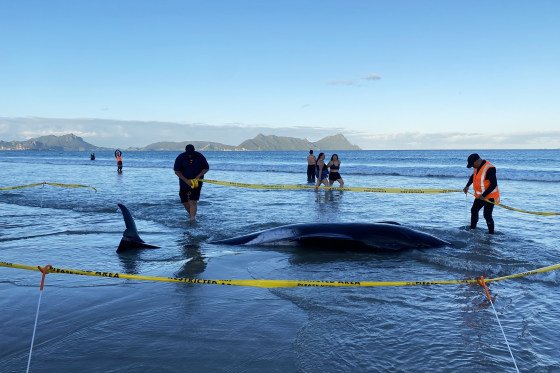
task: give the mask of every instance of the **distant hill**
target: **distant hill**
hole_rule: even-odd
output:
[[[192,143],[195,147],[197,151],[211,150],[232,151],[304,151],[312,149],[317,150],[361,150],[358,146],[352,144],[341,134],[326,137],[316,142],[311,142],[306,139],[298,139],[298,138],[259,134],[253,139],[243,141],[239,146],[231,146],[218,143],[201,141],[165,142],[154,143],[142,148],[128,149],[131,150],[165,150],[182,151],[188,143]]]
[[[187,144],[194,144],[196,151],[229,151],[236,150],[234,146],[227,145],[219,143],[212,142],[196,141],[185,141],[181,142],[159,142],[151,144],[141,148],[131,148],[127,150],[157,151],[184,151]]]
[[[0,150],[36,150],[59,151],[94,151],[105,150],[105,148],[101,148],[85,142],[82,138],[72,134],[66,134],[68,135],[59,136],[49,135],[31,139],[24,141],[9,141],[11,142],[0,141]]]
[[[260,134],[254,138],[243,142],[237,147],[240,150],[263,151],[282,151],[305,150],[313,149],[316,150],[320,150],[314,144],[305,139],[301,139],[290,137],[284,137],[271,135],[267,136]]]
[[[245,141],[238,146],[238,150],[266,150],[264,151],[281,150],[287,151],[289,150],[300,151],[313,149],[314,150],[361,150],[358,146],[351,144],[341,133],[333,136],[328,136],[316,142],[311,142],[306,139],[301,139],[290,137],[283,137],[271,135],[267,136],[260,134],[255,137],[255,138]]]
[[[319,149],[324,150],[362,150],[356,145],[351,144],[342,134],[338,134],[333,136],[328,136],[314,143]]]
[[[214,142],[200,141],[158,142],[139,148],[129,148],[125,150],[152,151],[184,151],[186,144],[192,143],[198,151],[306,151],[311,149],[316,150],[361,150],[358,146],[352,144],[341,134],[326,137],[316,142],[311,142],[306,139],[259,134],[255,138],[244,141],[239,146],[232,146]],[[111,149],[98,147],[86,142],[80,137],[73,134],[68,134],[61,136],[49,135],[23,141],[0,142],[0,150],[33,150],[56,151],[98,151]]]

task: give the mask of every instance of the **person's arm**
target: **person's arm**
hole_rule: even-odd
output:
[[[481,196],[482,198],[486,198],[489,194],[493,192],[497,186],[496,169],[493,167],[487,170],[486,175],[486,180],[490,180],[490,184],[483,194]]]
[[[202,166],[201,164],[202,169],[196,177],[196,179],[199,179],[206,174],[209,170],[209,165],[205,157],[202,156]]]
[[[321,176],[323,165],[324,167],[324,163],[323,161],[321,165],[321,163],[317,163],[318,169],[318,175],[315,190],[318,190],[318,186],[320,185],[322,180],[321,181]]]
[[[205,175],[209,170],[210,169],[203,169],[196,177],[196,179],[201,179],[201,177]]]
[[[179,178],[180,179],[186,183],[187,185],[192,187],[192,182],[183,175],[180,171],[175,171],[175,173]]]

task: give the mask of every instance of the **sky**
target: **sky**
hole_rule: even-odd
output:
[[[215,141],[234,146],[258,134],[299,137],[314,141],[339,132],[364,149],[560,148],[560,0],[543,1],[351,0],[211,1],[132,0],[60,1],[0,0],[0,141],[22,140],[43,135],[74,133],[95,145],[112,147],[143,146],[158,141]]]

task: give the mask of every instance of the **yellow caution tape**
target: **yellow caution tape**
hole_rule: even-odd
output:
[[[430,194],[449,193],[460,192],[463,190],[455,189],[414,189],[392,188],[375,188],[353,187],[329,187],[319,186],[319,188],[324,189],[359,192],[380,193],[391,193],[414,194]],[[252,184],[233,182],[222,181],[203,179],[199,179],[199,181],[219,185],[255,189],[278,190],[289,190],[314,189],[316,186],[308,185],[270,185]]]
[[[48,185],[57,187],[76,188],[88,187],[93,189],[96,193],[97,192],[96,188],[90,185],[69,184],[53,183],[41,182],[43,183],[37,183],[25,185],[9,187],[0,188],[0,191],[7,190],[12,190],[17,189],[28,188],[37,186],[42,185]]]
[[[102,277],[169,282],[175,282],[199,284],[224,285],[247,286],[265,288],[294,287],[369,287],[392,286],[433,285],[456,284],[472,283],[476,284],[478,280],[433,281],[380,282],[374,281],[307,281],[285,280],[214,280],[185,278],[155,277],[96,271],[87,271],[64,269],[52,267],[51,269],[42,268],[49,273],[71,274]],[[534,270],[516,274],[492,279],[485,279],[486,282],[498,281],[532,275],[560,269],[560,264],[550,266],[541,268]],[[40,271],[39,267],[5,262],[0,262],[0,266],[4,267]]]
[[[464,190],[456,189],[414,189],[392,188],[374,188],[352,187],[329,187],[319,186],[319,188],[326,189],[345,191],[379,193],[417,194],[437,194],[448,193],[461,192]],[[212,184],[244,188],[271,190],[290,190],[314,189],[316,186],[306,185],[270,185],[252,184],[233,182],[222,181],[203,179],[198,180]],[[511,207],[506,205],[495,203],[485,199],[485,201],[506,209],[519,212],[545,216],[551,216],[560,215],[560,213],[550,212],[538,212],[528,211]],[[469,192],[470,195],[475,195]]]
[[[496,203],[491,201],[487,199],[484,199],[484,201],[492,204],[502,208],[518,212],[545,216],[555,216],[560,215],[560,213],[552,212],[537,212],[524,210],[511,207],[500,203]],[[476,197],[473,193],[469,192],[468,193]]]

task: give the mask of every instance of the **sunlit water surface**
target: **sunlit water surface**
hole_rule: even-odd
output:
[[[0,191],[0,261],[31,265],[166,277],[210,279],[254,279],[356,281],[419,281],[494,278],[560,263],[559,216],[542,216],[495,208],[496,235],[487,235],[483,216],[476,231],[465,231],[472,198],[461,193],[439,194],[381,194],[333,191],[244,189],[204,184],[196,223],[190,223],[178,197],[178,182],[172,168],[177,152],[124,152],[124,173],[118,174],[112,152],[98,152],[93,162],[86,152],[0,152],[0,188],[42,182],[91,185],[98,189],[41,187]],[[150,372],[205,371],[244,372],[424,372],[514,371],[513,362],[491,307],[479,285],[454,285],[356,288],[262,288],[155,282],[49,273],[43,292],[30,371]],[[560,371],[560,297],[558,271],[489,284],[495,299],[495,307],[520,370],[538,372]],[[252,247],[211,245],[207,242],[292,223],[313,222],[332,226],[340,222],[373,222],[392,220],[451,242],[453,247],[385,253],[301,249],[275,246]],[[462,189],[472,171],[465,168],[468,151],[340,151],[341,173],[348,187],[425,188]],[[523,151],[481,151],[481,155],[496,165],[503,204],[525,210],[559,212],[560,150]],[[0,372],[20,372],[26,369],[39,295],[40,272],[0,267]],[[306,184],[306,152],[205,152],[211,168],[206,178],[257,184]],[[119,254],[115,252],[125,226],[116,203],[124,203],[132,213],[143,239],[162,248]]]

